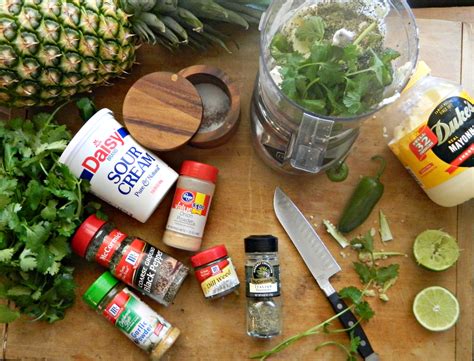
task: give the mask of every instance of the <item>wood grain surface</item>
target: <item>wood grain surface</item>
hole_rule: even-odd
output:
[[[198,130],[201,123],[203,111],[202,102],[198,92],[191,82],[184,77],[170,72],[153,72],[142,77],[134,83],[127,93],[123,105],[123,119],[128,130],[135,139],[144,146],[157,151],[166,151],[173,150],[187,143]]]
[[[338,246],[326,233],[321,225],[322,218],[336,221],[360,176],[374,173],[377,166],[368,160],[375,154],[382,154],[389,163],[382,179],[386,191],[373,213],[360,229],[360,233],[376,226],[378,209],[382,209],[389,219],[395,239],[384,249],[406,252],[408,256],[395,259],[400,265],[400,278],[389,292],[390,302],[384,303],[375,298],[370,301],[377,314],[364,328],[374,348],[384,361],[414,360],[447,361],[468,361],[472,359],[472,254],[474,205],[472,201],[459,207],[444,208],[432,203],[387,147],[382,130],[382,119],[377,117],[363,124],[360,137],[348,159],[351,172],[347,180],[341,183],[331,183],[324,174],[313,177],[295,177],[274,172],[259,159],[252,147],[250,136],[249,111],[252,89],[258,67],[258,35],[256,31],[235,34],[241,48],[230,55],[217,50],[201,54],[186,51],[173,56],[162,50],[143,47],[138,54],[141,65],[135,67],[127,79],[118,81],[114,88],[100,88],[94,94],[98,106],[112,109],[120,121],[123,100],[128,89],[138,78],[148,73],[160,70],[175,72],[194,63],[214,65],[221,68],[239,83],[241,88],[242,119],[238,132],[227,144],[215,149],[197,149],[186,146],[178,151],[160,154],[162,158],[176,170],[183,160],[190,159],[214,165],[221,170],[204,238],[203,248],[224,243],[237,268],[240,281],[244,280],[244,258],[243,239],[250,234],[271,233],[279,238],[284,315],[283,336],[267,341],[250,339],[245,333],[245,293],[213,301],[205,301],[196,280],[191,276],[186,280],[173,305],[165,308],[143,296],[144,301],[182,330],[182,335],[163,360],[245,360],[250,355],[267,348],[330,317],[333,311],[274,215],[272,207],[272,198],[275,187],[280,186],[310,219],[343,270],[331,280],[336,289],[360,283],[351,265],[357,255],[349,250],[343,258]],[[52,325],[21,319],[8,326],[7,360],[62,360],[87,361],[146,360],[147,356],[115,329],[81,301],[80,296],[104,270],[99,266],[74,256],[73,261],[77,283],[77,302],[68,312],[65,319]],[[459,22],[420,20],[421,56],[431,67],[434,74],[454,80],[472,79],[472,29]],[[431,285],[439,285],[449,289],[459,297],[462,313],[457,327],[445,332],[433,333],[421,328],[412,315],[412,300],[420,290]],[[427,228],[442,229],[457,237],[463,251],[457,265],[444,272],[431,272],[416,265],[410,250],[416,235]],[[168,248],[160,241],[168,215],[171,198],[170,194],[145,225],[106,205],[104,209],[122,231],[141,237],[188,263],[189,253]],[[314,345],[329,338],[319,335],[301,341],[270,360],[346,360],[344,355],[339,349],[327,348],[315,354]],[[82,124],[71,108],[61,112],[60,119],[76,132]],[[339,334],[333,338],[347,343],[347,335]]]

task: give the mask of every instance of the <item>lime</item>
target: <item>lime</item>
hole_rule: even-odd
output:
[[[452,327],[456,322],[459,316],[460,310],[459,304],[455,296],[445,288],[437,286],[433,286],[424,289],[418,293],[414,300],[413,306],[413,310],[415,317],[420,324],[427,329],[433,331],[443,331]]]
[[[430,270],[437,271],[445,270],[455,264],[459,256],[459,248],[456,239],[455,239],[447,233],[439,230],[426,230],[417,236],[413,246],[413,251],[416,261],[421,265]]]

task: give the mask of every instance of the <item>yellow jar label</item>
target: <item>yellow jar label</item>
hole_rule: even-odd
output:
[[[206,298],[207,297],[212,297],[224,292],[240,284],[234,267],[230,258],[227,259],[208,267],[201,269],[196,272],[196,276],[201,283],[201,287]]]
[[[389,145],[392,150],[402,163],[412,174],[424,189],[430,189],[444,182],[474,166],[474,100],[463,90],[458,96],[452,96],[443,100],[433,109],[427,109],[422,122],[415,120],[416,126],[400,138]]]

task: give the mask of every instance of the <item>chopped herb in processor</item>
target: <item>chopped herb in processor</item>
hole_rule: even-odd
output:
[[[393,69],[390,62],[400,56],[398,52],[383,45],[384,37],[380,21],[367,16],[353,3],[326,3],[305,8],[299,12],[274,35],[271,44],[271,53],[275,61],[275,67],[271,72],[276,83],[287,96],[307,110],[322,115],[350,117],[366,113],[378,105],[384,98],[384,89],[393,81]]]

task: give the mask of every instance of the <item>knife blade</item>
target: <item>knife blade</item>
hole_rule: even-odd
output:
[[[274,210],[277,217],[291,240],[297,249],[311,273],[316,280],[318,285],[324,292],[335,312],[339,313],[348,307],[338,294],[331,284],[329,278],[341,270],[340,266],[333,257],[313,227],[307,220],[297,207],[291,200],[281,189],[277,187],[274,196]],[[378,361],[379,357],[373,350],[367,337],[360,324],[358,324],[352,329],[355,337],[359,337],[361,341],[358,350],[359,354],[367,361]],[[352,312],[348,311],[338,317],[344,328],[351,328],[358,321]]]

